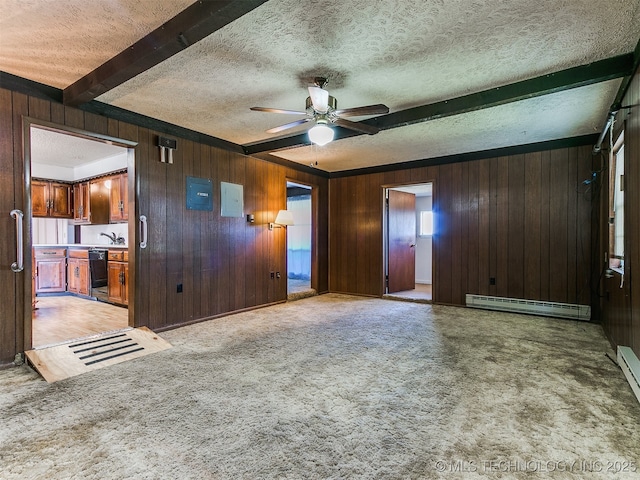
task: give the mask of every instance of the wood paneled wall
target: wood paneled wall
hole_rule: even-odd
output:
[[[129,191],[137,197],[135,218],[142,214],[148,217],[149,239],[147,248],[135,250],[135,300],[132,305],[136,326],[145,325],[153,329],[160,329],[285,300],[286,296],[286,258],[284,229],[269,231],[267,226],[280,208],[286,208],[286,179],[314,186],[316,209],[314,216],[317,225],[313,240],[317,254],[312,260],[313,286],[320,292],[328,291],[328,179],[180,138],[172,165],[160,163],[157,142],[158,132],[5,89],[0,90],[0,223],[3,239],[0,246],[0,364],[13,362],[14,354],[29,347],[24,328],[25,304],[25,279],[31,269],[16,275],[8,268],[15,259],[15,230],[8,212],[15,208],[25,210],[24,197],[25,192],[22,143],[23,116],[136,142],[135,155],[135,184]],[[220,181],[243,184],[244,188],[244,211],[255,215],[255,223],[249,225],[244,218],[224,218],[220,216]],[[211,178],[214,186],[214,212],[186,210],[186,176]],[[130,225],[130,242],[138,243],[139,236],[137,224]],[[281,279],[270,280],[271,271],[281,273]],[[178,283],[183,284],[183,293],[176,292]]]
[[[591,217],[591,194],[581,181],[590,178],[592,165],[591,145],[504,157],[331,179],[330,184],[330,291],[380,296],[383,292],[383,187],[415,183],[434,182],[433,206],[436,222],[433,242],[434,302],[464,306],[466,293],[584,304],[590,305]],[[495,277],[496,285],[490,285],[489,277]]]
[[[612,278],[603,278],[600,288],[603,326],[613,346],[621,345],[631,347],[640,359],[640,272],[640,253],[640,73],[636,73],[621,105],[630,107],[621,109],[616,118],[616,134],[624,127],[625,143],[625,270],[624,280],[619,274],[614,272]],[[605,176],[600,208],[601,216],[604,220],[600,223],[600,259],[608,248],[608,226],[606,220],[608,213],[608,183]],[[600,262],[600,268],[606,268]]]

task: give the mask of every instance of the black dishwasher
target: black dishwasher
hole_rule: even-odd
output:
[[[89,250],[89,257],[90,277],[91,291],[90,295],[99,300],[107,301],[108,297],[108,283],[107,256],[108,250],[93,248]]]

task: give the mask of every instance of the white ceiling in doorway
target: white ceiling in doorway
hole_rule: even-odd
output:
[[[401,191],[402,192],[415,194],[417,197],[428,196],[432,196],[433,192],[433,183],[425,183],[427,184],[422,184],[408,185],[390,188],[393,190]]]

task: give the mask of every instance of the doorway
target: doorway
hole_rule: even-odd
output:
[[[433,182],[420,184],[404,185],[385,189],[384,248],[385,281],[384,296],[406,300],[425,302],[430,303],[433,298]]]
[[[128,271],[128,253],[135,239],[128,240],[135,214],[128,215],[129,211],[135,212],[135,197],[127,195],[134,180],[134,143],[44,122],[24,120],[25,199],[26,263],[25,305],[29,306],[25,312],[25,338],[32,348],[40,348],[134,325],[132,311],[126,305],[133,300],[133,292],[124,276],[120,276],[120,288],[126,301],[110,301],[92,280],[91,255],[98,251],[108,255],[113,251],[122,257],[120,264],[123,271]],[[112,203],[116,195],[122,213],[119,217],[113,213]]]
[[[287,209],[293,216],[294,224],[287,227],[287,296],[289,300],[307,297],[316,293],[311,284],[312,276],[312,195],[312,187],[288,180],[286,184],[287,198]]]

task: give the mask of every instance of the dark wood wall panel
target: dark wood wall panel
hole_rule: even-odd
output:
[[[21,160],[23,155],[23,131],[22,118],[29,115],[29,100],[27,96],[14,92],[12,96],[12,107],[13,117],[12,121],[13,135],[13,142],[12,157],[8,157],[9,161],[13,160],[13,169],[14,179],[13,188],[9,187],[13,194],[14,207],[25,212],[19,192],[23,190],[25,185],[25,173],[24,164]],[[17,275],[15,292],[16,298],[16,309],[18,316],[12,323],[12,327],[15,331],[15,343],[18,347],[24,342],[25,337],[31,337],[31,325],[25,325],[23,319],[31,302],[25,302],[26,290],[30,290],[27,286],[32,277],[32,268],[29,261],[31,257],[30,252],[24,252],[25,270]],[[27,236],[31,230],[29,223],[25,218],[23,230]],[[48,116],[49,112],[42,108],[44,116]],[[15,246],[15,241],[10,242]],[[15,231],[12,227],[11,232]],[[24,280],[20,281],[21,276]]]
[[[0,88],[0,210],[7,212],[0,217],[0,225],[6,238],[0,245],[0,277],[3,287],[0,291],[0,365],[13,361],[15,354],[29,347],[30,331],[24,331],[25,278],[31,271],[16,275],[8,268],[15,258],[15,232],[8,212],[14,208],[24,209],[25,192],[22,144],[22,120],[24,116],[135,142],[135,175],[130,188],[130,198],[135,198],[135,218],[142,214],[148,218],[149,234],[147,249],[135,249],[129,278],[135,277],[134,298],[131,307],[137,326],[146,325],[153,329],[161,329],[285,300],[287,292],[286,245],[286,230],[281,228],[269,231],[267,227],[280,209],[286,208],[286,179],[313,185],[316,202],[316,225],[313,287],[320,292],[328,292],[328,227],[329,182],[326,178],[179,138],[173,165],[160,162],[156,138],[162,133]],[[244,186],[245,213],[253,213],[256,221],[252,225],[243,218],[225,218],[220,215],[220,181],[238,183]],[[186,210],[185,195],[187,175],[211,179],[214,187],[214,207],[212,212]],[[140,236],[137,222],[132,222],[129,231],[130,243],[139,244]],[[281,279],[270,279],[271,271],[280,273]],[[182,294],[177,291],[177,284],[182,284]]]
[[[28,98],[29,105],[29,109],[30,115],[41,119],[46,121],[50,121],[51,117],[51,105],[48,101],[41,99],[33,97]]]
[[[613,346],[621,345],[631,347],[640,359],[640,207],[640,133],[640,73],[636,73],[621,104],[630,108],[621,109],[616,119],[616,134],[624,127],[625,151],[625,247],[624,252],[625,258],[624,279],[617,273],[613,273],[612,279],[602,278],[598,292],[601,296],[600,301],[604,329]],[[599,248],[599,258],[608,248],[608,227],[606,221],[608,194],[608,183],[604,175],[605,180],[600,197],[600,210],[603,219],[600,223]]]
[[[452,238],[454,226],[453,221],[448,221],[443,205],[453,205],[453,200],[452,189],[442,188],[443,185],[454,185],[457,179],[452,176],[453,169],[445,169],[438,175],[438,189],[437,198],[441,200],[438,202],[433,202],[434,214],[437,221],[433,232],[438,232],[438,236]],[[438,273],[437,283],[439,294],[442,298],[452,299],[452,271],[450,267],[452,262],[453,254],[453,250],[449,247],[439,249],[438,257],[432,260],[438,264],[435,268]],[[433,241],[437,243],[437,236],[434,234]]]
[[[567,299],[575,299],[577,295],[577,263],[578,259],[577,252],[577,233],[578,229],[577,218],[577,211],[578,195],[574,194],[580,189],[577,181],[574,191],[568,191],[567,202],[567,221],[566,225],[567,251],[566,273],[565,275],[567,286]],[[578,162],[578,152],[575,148],[568,151],[568,160],[567,164],[568,170],[568,178],[578,178],[578,172],[577,168]]]
[[[494,193],[497,191],[498,169],[498,161],[496,157],[485,161],[489,163],[489,178],[488,183],[483,186],[486,190],[489,199],[488,214],[488,247],[489,271],[489,278],[496,279],[497,265],[497,256],[498,252],[497,243],[497,202],[498,196]],[[488,294],[493,296],[497,295],[497,287],[495,283],[488,282]]]
[[[634,110],[628,112],[632,114],[627,118],[626,135],[626,143],[629,171],[629,194],[627,216],[630,272],[640,272],[640,207],[640,159],[640,113],[638,109],[640,102],[640,73],[636,75],[624,105],[633,105]],[[626,334],[627,342],[633,349],[636,355],[640,358],[640,279],[634,282],[633,273],[629,281],[631,297],[630,328]],[[640,273],[636,273],[635,277],[640,277]]]
[[[525,183],[524,196],[524,243],[523,276],[527,279],[526,288],[523,293],[523,298],[539,298],[541,289],[540,280],[540,273],[541,251],[540,246],[542,217],[541,212],[542,206],[540,201],[542,184],[541,179],[541,156],[538,152],[530,155],[524,166]]]
[[[357,254],[359,246],[358,241],[358,231],[363,229],[363,224],[360,219],[359,213],[359,209],[348,211],[345,227],[348,228],[351,226],[355,227],[355,242],[351,242],[345,245],[345,254],[344,261],[348,271],[354,274],[348,278],[347,286],[356,285],[356,293],[365,293],[361,290],[363,287],[362,282],[359,286],[358,281],[357,269],[358,261]],[[355,201],[356,192],[356,183],[353,178],[348,178],[346,188],[348,202]]]
[[[518,268],[517,265],[510,265],[509,260],[508,240],[509,238],[509,207],[508,203],[509,195],[509,157],[499,157],[494,164],[496,181],[494,195],[496,199],[495,210],[495,242],[496,248],[494,254],[496,266],[492,276],[496,279],[496,284],[495,295],[502,297],[508,297],[509,272],[511,267]]]
[[[139,249],[134,261],[136,274],[135,283],[139,291],[148,293],[143,295],[134,302],[135,313],[135,317],[140,324],[149,326],[153,323],[150,317],[150,313],[151,271],[153,267],[150,258],[148,249]],[[151,174],[150,169],[149,155],[150,133],[148,129],[140,128],[138,134],[138,149],[140,158],[136,165],[136,177],[134,180],[134,189],[137,200],[137,210],[140,212],[150,212],[151,207],[149,182],[140,182],[140,178],[149,178]],[[141,240],[139,230],[135,228],[133,237],[129,232],[129,241],[135,241],[138,245]],[[105,120],[103,128],[108,132],[108,122]]]
[[[592,243],[592,239],[597,235],[597,222],[592,222],[592,214],[598,210],[597,205],[592,205],[592,190],[585,188],[582,183],[578,188],[578,194],[577,213],[576,247],[578,254],[576,262],[577,269],[576,273],[577,285],[576,298],[581,299],[591,297],[592,309],[596,319],[600,319],[600,311],[591,291],[591,285],[592,281],[591,274],[597,275],[597,271],[592,272],[591,265],[597,260],[602,258]],[[592,155],[592,165],[578,161],[578,179],[586,179],[590,177],[593,171],[597,171],[598,166],[594,164]],[[584,146],[578,149],[578,159],[591,155],[591,146]]]
[[[491,271],[490,256],[485,253],[490,250],[490,212],[491,198],[489,186],[490,184],[491,164],[491,160],[482,160],[475,162],[478,166],[478,223],[475,229],[470,228],[470,231],[478,231],[477,239],[478,249],[476,253],[478,264],[478,275],[475,279],[471,278],[468,287],[469,290],[476,288],[478,294],[484,295],[488,295],[491,287],[487,280],[491,277]],[[436,196],[439,191],[436,185]],[[438,256],[435,252],[433,256]]]
[[[515,155],[508,160],[509,175],[508,182],[508,255],[509,265],[520,265],[520,268],[508,268],[508,285],[507,296],[513,298],[523,298],[525,278],[524,273],[525,255],[525,240],[524,236],[525,230],[525,194],[526,190],[525,183],[525,160],[524,155]]]
[[[590,255],[590,197],[584,195],[581,182],[591,175],[591,155],[589,147],[569,148],[399,171],[330,179],[330,287],[331,291],[373,295],[382,295],[383,222],[382,201],[384,186],[434,181],[434,211],[436,220],[434,240],[434,300],[439,303],[464,305],[466,293],[485,294],[516,298],[590,304],[590,290],[577,286],[588,285],[590,269],[584,258]],[[496,285],[490,285],[490,277],[496,278]]]
[[[463,238],[466,243],[467,237],[464,230],[464,226],[466,222],[467,206],[464,201],[467,196],[466,193],[468,186],[465,171],[469,164],[458,163],[451,165],[451,176],[458,179],[450,184],[451,200],[450,220],[451,228],[450,245],[451,253],[450,257],[449,270],[451,274],[451,303],[459,304],[464,303],[464,296],[466,292],[466,275],[462,277],[463,263],[464,260],[466,268],[466,245],[463,248]]]
[[[472,231],[479,231],[480,212],[479,207],[479,185],[480,177],[479,173],[481,162],[472,162],[468,164],[467,215],[468,221],[466,226],[467,232]],[[464,290],[468,291],[479,283],[479,270],[480,266],[479,257],[479,247],[480,235],[467,235],[467,249],[468,254],[467,269],[467,284]]]
[[[540,208],[541,215],[540,230],[540,298],[550,298],[550,284],[548,280],[549,276],[551,259],[550,240],[553,234],[551,227],[549,212],[552,207],[550,196],[550,184],[551,156],[549,151],[543,151],[541,154],[541,175],[540,179],[541,185]]]
[[[567,222],[567,188],[575,193],[575,189],[566,184],[567,172],[567,153],[565,149],[551,151],[550,174],[550,202],[549,219],[551,228],[549,262],[549,299],[553,301],[562,301],[566,297],[567,285],[565,272],[567,267],[566,258],[567,233],[564,227]],[[558,179],[562,181],[553,181]]]
[[[13,187],[15,176],[14,170],[13,153],[14,146],[12,133],[13,125],[12,93],[7,90],[0,89],[0,159],[9,159],[9,161],[0,161],[0,212],[0,230],[6,233],[0,245],[0,286],[1,284],[0,319],[0,363],[10,361],[21,343],[16,337],[23,334],[20,325],[22,317],[21,299],[18,295],[18,276],[10,270],[10,266],[16,259],[16,245],[14,219],[9,216],[9,212],[16,207],[14,196],[15,191]]]

